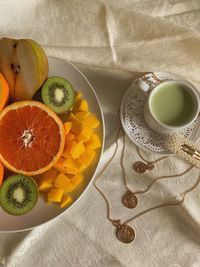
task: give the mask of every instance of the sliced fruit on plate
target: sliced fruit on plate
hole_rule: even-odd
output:
[[[0,72],[4,75],[9,85],[10,91],[10,95],[12,99],[17,101],[31,99],[36,92],[41,87],[48,75],[48,60],[46,56],[44,51],[40,45],[34,41],[30,39],[22,39],[18,40],[14,39],[4,38],[0,40]]]
[[[0,206],[1,206],[3,210],[12,215],[23,215],[29,212],[36,205],[38,198],[38,190],[36,182],[30,177],[29,177],[22,175],[15,175],[8,177],[0,188]]]
[[[2,110],[8,101],[9,95],[9,87],[6,80],[5,80],[4,76],[0,73],[0,111]]]
[[[42,99],[45,105],[49,106],[55,113],[60,114],[64,113],[70,110],[72,107],[74,103],[74,97],[75,95],[73,87],[70,82],[65,79],[64,78],[55,76],[56,77],[51,77],[47,79],[42,88]]]
[[[4,167],[2,163],[0,161],[0,187],[2,183],[4,178]]]
[[[60,203],[62,199],[64,191],[62,190],[64,189],[57,188],[53,188],[49,191],[48,196],[48,202],[55,202]]]
[[[38,175],[50,169],[58,160],[60,158],[64,148],[65,140],[65,132],[63,124],[56,114],[43,104],[35,101],[21,101],[8,106],[1,112],[0,117],[0,159],[7,168],[17,173],[28,175]]]
[[[63,208],[70,204],[72,201],[72,197],[70,195],[64,194],[66,195],[63,195],[60,205],[61,208]]]

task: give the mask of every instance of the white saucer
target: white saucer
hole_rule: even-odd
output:
[[[143,110],[145,102],[146,97],[142,91],[139,87],[140,86],[136,79],[132,83],[130,87],[127,90],[122,100],[120,111],[120,116],[122,125],[125,132],[131,140],[134,143],[141,148],[149,152],[153,152],[158,153],[164,155],[172,155],[172,153],[164,147],[163,134],[158,133],[154,131],[145,123],[143,115]],[[200,134],[200,116],[187,128],[179,132],[184,136],[190,140],[195,141],[199,138]],[[164,72],[153,72],[160,80],[183,80],[183,78],[179,76],[172,74]],[[148,79],[152,80],[152,72],[145,75]]]

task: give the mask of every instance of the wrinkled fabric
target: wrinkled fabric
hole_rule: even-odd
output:
[[[196,86],[200,87],[200,0],[156,0],[152,1],[144,0],[72,0],[37,0],[33,1],[23,0],[0,0],[0,37],[27,38],[32,38],[41,44],[48,55],[72,61],[86,76],[93,86],[98,96],[104,112],[106,131],[105,151],[102,158],[101,167],[107,162],[114,150],[116,133],[120,125],[118,117],[118,111],[123,96],[133,79],[148,71],[166,71],[181,75],[193,82]],[[0,262],[2,266],[15,267],[50,266],[90,267],[94,266],[119,267],[123,266],[152,267],[168,266],[173,267],[198,267],[200,262],[200,207],[200,186],[188,195],[182,205],[158,209],[142,216],[130,223],[136,232],[136,240],[127,246],[116,240],[115,229],[106,218],[106,204],[94,187],[90,186],[89,190],[73,208],[54,221],[38,227],[31,231],[9,234],[0,234]],[[99,187],[104,191],[110,202],[112,218],[119,218],[123,221],[148,208],[167,201],[173,201],[181,198],[181,193],[195,183],[198,176],[199,171],[195,168],[185,176],[170,179],[166,179],[154,184],[149,192],[139,197],[139,206],[134,210],[128,210],[121,205],[121,198],[125,192],[120,164],[119,165],[122,149],[122,136],[120,136],[117,156],[98,182]],[[148,184],[152,182],[153,177],[149,174],[138,176],[133,170],[133,163],[139,159],[135,145],[126,137],[125,165],[129,184],[132,189],[145,189]],[[175,157],[158,162],[152,173],[154,176],[167,175],[179,173],[188,167],[187,163]],[[158,159],[158,155],[142,152],[145,157],[150,160]]]

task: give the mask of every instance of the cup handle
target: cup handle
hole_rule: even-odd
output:
[[[145,75],[138,79],[137,80],[137,84],[141,90],[145,92],[145,93],[149,93],[153,88],[162,82],[162,80],[160,80],[153,72],[151,72],[147,74],[151,74],[149,76]]]

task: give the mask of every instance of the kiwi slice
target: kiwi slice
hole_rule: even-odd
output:
[[[51,108],[55,113],[60,114],[64,113],[70,110],[74,103],[74,95],[75,95],[73,87],[70,82],[65,79],[61,77],[55,76],[48,78],[42,87],[42,97],[43,103]]]
[[[23,215],[27,213],[36,205],[38,198],[38,190],[36,182],[30,177],[29,177],[22,175],[12,175],[5,180],[0,188],[0,204],[3,210],[8,213],[12,215]]]

